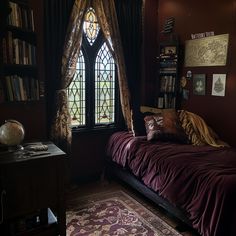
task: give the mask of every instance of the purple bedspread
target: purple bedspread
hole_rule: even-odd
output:
[[[171,203],[176,206],[185,210],[188,214],[193,226],[201,235],[208,236],[236,236],[236,150],[233,148],[216,148],[209,146],[195,146],[156,141],[151,142],[146,140],[146,137],[133,137],[131,133],[125,132],[117,132],[111,136],[108,145],[107,154],[115,162],[131,170],[131,172],[145,183],[145,185],[157,192]]]

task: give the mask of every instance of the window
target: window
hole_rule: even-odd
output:
[[[82,45],[76,67],[76,72],[72,81],[68,89],[69,111],[72,119],[71,123],[72,127],[84,128],[88,128],[92,129],[98,127],[102,127],[110,125],[114,125],[117,121],[118,95],[116,77],[116,69],[114,60],[106,44],[99,26],[95,12],[92,8],[89,8],[85,16],[83,27],[83,36]]]

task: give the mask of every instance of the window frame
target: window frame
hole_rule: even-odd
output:
[[[117,66],[114,60],[115,68],[115,104],[114,123],[108,124],[95,124],[95,64],[98,53],[102,46],[106,42],[102,33],[101,29],[100,29],[96,39],[92,46],[86,38],[86,34],[83,32],[81,48],[84,58],[85,68],[85,94],[86,98],[85,105],[85,126],[75,125],[71,125],[72,132],[82,132],[102,130],[112,129],[116,129],[122,126],[124,122],[123,123],[123,118],[121,110],[120,102],[118,78],[117,71]]]

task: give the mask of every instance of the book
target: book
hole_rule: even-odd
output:
[[[7,100],[10,101],[14,101],[13,92],[11,83],[11,79],[10,76],[6,76],[5,79],[6,83],[7,95]]]
[[[5,96],[4,89],[3,80],[0,80],[0,103],[4,102],[5,100]]]

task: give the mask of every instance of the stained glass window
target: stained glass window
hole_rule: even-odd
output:
[[[85,66],[84,57],[82,52],[80,49],[80,52],[78,60],[76,66],[76,71],[73,80],[70,85],[68,89],[69,113],[70,111],[71,119],[72,119],[71,124],[73,126],[77,125],[81,126],[85,125],[85,100],[86,102],[85,93]]]
[[[116,102],[115,77],[116,76],[115,69],[115,64],[112,56],[101,33],[99,35],[99,27],[95,13],[96,12],[90,7],[85,16],[85,20],[83,25],[84,35],[82,45],[77,63],[75,75],[68,89],[69,110],[72,120],[71,124],[73,127],[86,128],[93,128],[115,123]]]
[[[98,22],[97,23],[97,18],[93,9],[91,8],[90,7],[85,16],[83,27],[84,32],[88,41],[90,45],[93,45],[98,35],[98,33],[100,28]]]
[[[95,64],[95,124],[111,123],[114,122],[114,118],[115,96],[115,66],[113,58],[107,47],[105,43],[104,43],[100,49],[97,56]]]

